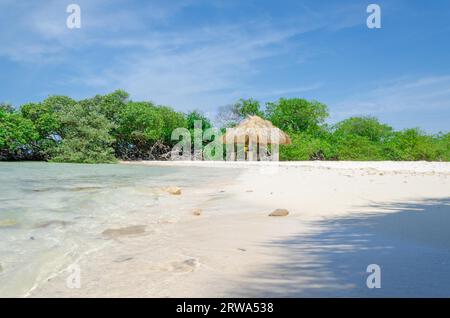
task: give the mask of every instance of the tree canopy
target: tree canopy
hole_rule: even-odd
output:
[[[325,120],[328,116],[328,110],[326,105],[315,101],[310,101],[298,98],[291,98],[289,99],[281,98],[276,102],[271,102],[267,103],[267,110],[266,108],[267,117],[273,124],[283,130],[290,132],[296,132],[313,131],[319,129],[319,126],[324,123]]]
[[[125,91],[118,90],[109,94],[96,96],[78,101],[66,96],[51,96],[40,102],[27,103],[17,108],[7,103],[0,103],[0,160],[45,160],[63,162],[93,163],[100,162],[114,162],[119,159],[131,160],[142,159],[165,159],[176,141],[171,140],[172,131],[178,128],[185,128],[193,134],[196,120],[202,121],[202,131],[212,127],[210,119],[197,109],[183,114],[168,106],[158,105],[148,101],[133,101]],[[274,102],[268,102],[263,110],[259,101],[251,99],[239,99],[236,103],[220,108],[218,118],[222,129],[235,125],[250,115],[257,115],[271,121],[276,126],[288,133],[293,141],[291,145],[280,146],[280,160],[425,160],[450,161],[450,133],[428,134],[417,128],[396,131],[391,127],[370,116],[352,117],[332,125],[327,124],[328,110],[326,104],[299,98],[281,98]],[[202,147],[206,147],[208,140],[203,140]]]

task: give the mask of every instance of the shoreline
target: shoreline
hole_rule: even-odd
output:
[[[349,170],[354,169],[371,169],[383,171],[408,172],[423,172],[450,173],[450,162],[407,161],[276,161],[241,161],[159,161],[141,160],[139,161],[119,161],[118,164],[133,165],[156,166],[206,167],[229,168],[243,168],[288,167],[307,167],[312,168]]]
[[[183,221],[166,224],[158,231],[135,237],[124,237],[117,245],[93,255],[82,263],[84,288],[69,291],[64,285],[64,277],[57,278],[37,289],[31,297],[245,297],[264,297],[359,296],[398,296],[412,294],[406,290],[408,284],[401,285],[403,266],[396,255],[401,255],[404,260],[422,259],[409,270],[411,277],[419,276],[429,268],[441,275],[441,279],[450,279],[448,272],[442,262],[450,261],[450,240],[446,226],[450,225],[450,190],[450,163],[342,163],[337,162],[287,163],[275,164],[276,169],[267,169],[267,164],[191,162],[152,162],[123,163],[158,167],[175,165],[183,169],[192,166],[246,168],[228,184],[214,186],[206,184],[205,191],[184,193],[177,200],[189,197],[203,210],[202,216],[191,216]],[[365,288],[365,267],[367,262],[380,263],[390,271],[384,281],[387,288],[374,292]],[[427,281],[423,277],[417,285],[437,296],[450,295],[450,289],[432,290],[436,280]],[[278,208],[288,209],[289,213],[287,217],[269,217],[269,213]],[[350,267],[353,271],[341,273],[341,267]],[[181,205],[174,200],[174,209],[181,209]],[[366,229],[366,223],[375,225]],[[328,267],[331,262],[337,267]]]

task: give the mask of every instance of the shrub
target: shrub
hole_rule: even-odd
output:
[[[30,145],[37,140],[39,136],[35,129],[31,120],[22,117],[20,113],[10,113],[3,109],[0,109],[0,159],[6,160],[21,159],[25,159],[30,157]]]
[[[429,135],[427,135],[418,129],[406,129],[399,132],[395,132],[393,136],[386,144],[384,148],[384,157],[390,160],[399,160],[408,161],[425,160],[429,161],[438,160],[442,160],[441,156],[445,157],[445,149],[440,156],[439,145],[439,140]],[[444,140],[443,144],[445,144]]]
[[[285,160],[289,161],[294,160],[335,160],[336,154],[329,140],[323,134],[319,137],[314,136],[308,133],[300,133],[292,134],[291,132],[290,136],[292,141],[292,145],[280,145],[280,160]]]

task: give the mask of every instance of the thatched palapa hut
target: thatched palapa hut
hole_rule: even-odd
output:
[[[228,160],[273,160],[273,155],[275,155],[278,160],[278,145],[283,144],[291,144],[291,140],[289,136],[280,129],[276,127],[269,121],[255,115],[256,116],[250,116],[241,122],[238,126],[231,128],[227,128],[226,132],[223,136],[223,143],[227,145],[227,150]]]

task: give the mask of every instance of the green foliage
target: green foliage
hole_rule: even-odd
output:
[[[251,99],[241,99],[237,102],[235,104],[229,105],[219,108],[219,112],[217,118],[222,128],[233,127],[237,125],[241,121],[250,115],[256,115],[264,118],[264,113],[261,111],[259,102],[255,100],[250,98]]]
[[[309,131],[311,132],[320,129],[320,124],[322,124],[328,116],[327,105],[314,101],[308,101],[304,99],[294,98],[288,99],[280,98],[277,102],[271,103],[267,103],[266,114],[267,112],[267,118],[276,126],[283,130],[290,132],[304,132]]]
[[[166,144],[171,145],[174,143],[171,139],[172,132],[177,128],[187,128],[187,122],[184,113],[174,111],[173,109],[167,106],[158,106],[157,109],[158,114],[162,122],[162,128],[160,133],[162,137],[161,141]]]
[[[450,133],[444,134],[440,133],[437,137],[436,135],[437,144],[437,148],[438,156],[440,161],[450,161]]]
[[[372,142],[369,138],[365,136],[353,135],[348,135],[344,137],[339,136],[336,143],[338,158],[339,160],[358,161],[375,161],[383,159],[382,152],[379,144]]]
[[[97,95],[89,101],[91,104],[96,106],[101,113],[109,120],[116,123],[118,121],[120,113],[126,105],[128,101],[129,95],[128,93],[122,90],[117,90],[112,93],[103,96],[101,95]]]
[[[330,128],[323,126],[319,130],[296,133],[291,133],[292,145],[280,146],[280,159],[285,160],[350,160],[361,161],[394,160],[413,161],[417,160],[438,161],[449,161],[450,155],[450,134],[428,135],[417,129],[408,129],[395,133],[390,126],[382,124],[374,117],[353,117],[343,121]]]
[[[154,151],[155,144],[160,144],[156,151],[167,152],[170,145],[174,143],[171,139],[172,131],[177,128],[187,126],[186,117],[181,113],[175,111],[169,107],[165,106],[156,106],[149,102],[128,102],[123,108],[119,114],[117,122],[117,128],[115,131],[117,142],[115,147],[117,156],[126,159],[136,159],[140,158],[148,159],[157,157]]]
[[[393,137],[386,143],[384,151],[387,158],[391,160],[413,161],[420,160],[424,160],[428,161],[435,160],[445,160],[446,155],[445,148],[449,146],[447,137],[447,146],[445,139],[441,139],[434,136],[427,135],[418,129],[408,129],[394,133]],[[443,147],[445,151],[441,151]]]
[[[142,146],[146,144],[151,143],[163,138],[163,128],[164,124],[161,115],[156,106],[149,102],[129,102],[122,110],[118,116],[117,139],[121,142],[126,142],[135,145]]]
[[[233,106],[234,108],[235,113],[238,114],[241,119],[243,119],[251,115],[256,115],[261,117],[265,116],[264,115],[260,108],[260,102],[255,100],[251,98],[249,99],[241,99]]]
[[[4,109],[0,109],[0,159],[5,159],[9,160],[14,159],[17,157],[28,156],[29,148],[30,144],[38,139],[38,134],[34,128],[33,123],[29,120],[23,117],[18,113],[12,113],[8,112]]]
[[[192,111],[185,114],[178,112],[167,106],[158,106],[150,102],[140,102],[130,101],[127,92],[119,90],[112,93],[78,101],[65,96],[51,96],[38,103],[28,103],[16,109],[9,104],[0,103],[0,160],[49,160],[61,162],[77,162],[84,163],[113,162],[117,159],[164,159],[175,142],[171,140],[172,131],[177,128],[187,128],[193,133],[195,120],[202,120],[202,131],[213,126],[205,115],[198,111]],[[426,134],[418,129],[408,129],[401,131],[393,131],[392,127],[381,123],[375,117],[352,117],[342,121],[331,127],[324,123],[328,115],[327,106],[319,102],[296,98],[286,99],[282,98],[275,102],[266,104],[265,114],[261,109],[260,103],[253,99],[241,99],[236,103],[220,109],[218,119],[223,123],[222,128],[234,126],[249,115],[257,115],[269,119],[276,126],[288,133],[292,140],[292,145],[280,145],[280,160],[417,160],[450,161],[450,133],[431,135]]]
[[[114,125],[102,114],[97,109],[91,109],[90,105],[87,101],[76,104],[64,113],[60,115],[60,122],[64,129],[64,137],[55,151],[55,155],[51,161],[58,162],[87,163],[97,163],[101,162],[106,163],[116,161],[113,148],[111,146],[115,139],[109,134]]]
[[[59,138],[64,138],[64,127],[61,122],[61,114],[64,114],[76,105],[76,101],[66,96],[51,96],[40,103],[29,103],[24,105],[20,108],[20,112],[24,118],[31,120],[39,136],[39,138],[32,146],[35,159],[46,160],[50,159],[58,144],[57,142]]]
[[[199,120],[202,121],[202,130],[205,130],[212,127],[212,125],[209,119],[203,114],[199,111],[195,110],[188,113],[187,112],[186,119],[186,124],[188,129],[193,133],[194,126],[195,122]]]
[[[53,134],[57,133],[60,126],[59,121],[55,112],[47,103],[43,102],[44,103],[30,103],[26,104],[21,107],[21,112],[23,117],[32,121],[35,127],[41,138],[47,138]]]
[[[191,147],[192,151],[194,151],[195,135],[195,125],[196,121],[201,121],[201,130],[202,134],[201,136],[202,140],[202,144],[201,142],[203,148],[210,142],[214,140],[214,138],[209,138],[203,133],[208,129],[213,128],[212,124],[208,118],[201,112],[197,110],[193,110],[195,111],[188,112],[186,115],[186,122],[187,128],[190,132],[191,138]]]
[[[336,155],[335,150],[330,141],[331,136],[326,136],[324,133],[320,136],[315,136],[309,133],[303,132],[298,133],[291,133],[292,145],[280,145],[280,160],[288,160],[286,161],[295,160],[334,160]]]
[[[344,136],[352,135],[353,136],[365,137],[369,140],[373,142],[380,142],[384,140],[389,137],[392,133],[393,129],[389,125],[381,124],[376,118],[372,117],[352,117],[342,121],[335,126],[335,132],[337,135]]]
[[[16,111],[14,107],[10,103],[6,103],[2,102],[1,104],[0,102],[0,111],[2,110],[6,112],[7,113],[14,113]]]

